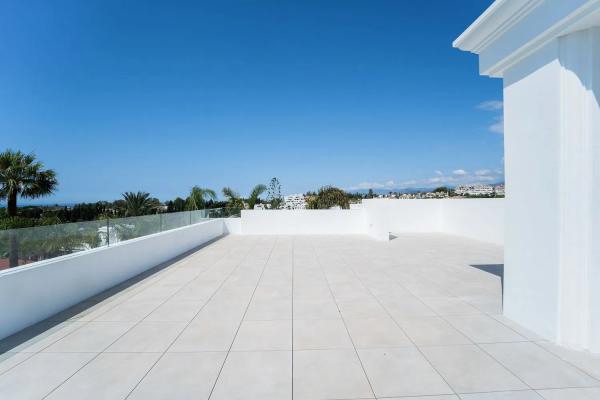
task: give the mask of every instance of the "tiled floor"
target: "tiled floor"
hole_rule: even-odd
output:
[[[297,399],[550,400],[600,399],[600,357],[571,351],[545,342],[501,316],[501,280],[502,248],[442,234],[402,235],[387,243],[373,241],[366,237],[300,236],[228,236],[106,297],[91,300],[30,330],[0,343],[0,399],[261,399]]]

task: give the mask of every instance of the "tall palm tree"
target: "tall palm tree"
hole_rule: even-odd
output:
[[[260,195],[264,193],[267,189],[266,185],[261,184],[257,184],[253,189],[250,194],[248,198],[248,205],[249,209],[254,209],[254,207]]]
[[[20,151],[13,151],[9,149],[0,154],[0,199],[7,199],[7,208],[8,216],[17,216],[17,201],[18,197],[27,198],[36,198],[48,195],[53,193],[58,185],[55,172],[50,169],[44,169],[43,162],[37,161],[34,154],[25,154]]]
[[[224,187],[222,190],[223,195],[227,198],[228,202],[228,207],[233,208],[243,208],[243,202],[238,193],[232,189],[228,187]]]
[[[25,154],[20,151],[13,151],[8,149],[0,154],[0,199],[7,199],[7,212],[9,217],[15,217],[17,214],[17,201],[18,197],[27,198],[37,198],[53,193],[58,185],[55,172],[50,169],[44,169],[44,164],[37,160],[34,154]],[[9,266],[13,267],[18,265],[18,240],[15,232],[11,231],[9,234],[10,244]]]
[[[151,198],[149,193],[145,192],[138,191],[137,193],[131,192],[126,192],[122,194],[125,204],[126,211],[125,212],[125,216],[138,216],[147,214],[156,206],[155,201]]]
[[[201,188],[198,186],[194,186],[191,190],[189,196],[187,200],[187,208],[192,211],[206,208],[206,200],[216,200],[217,196],[215,191],[211,189],[205,188]]]

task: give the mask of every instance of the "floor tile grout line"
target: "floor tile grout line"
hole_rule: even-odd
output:
[[[452,392],[452,394],[457,394],[453,387],[426,356],[404,329],[400,325],[393,317],[385,305],[382,304],[378,297],[374,295],[369,287],[363,283],[362,279],[358,275],[354,269],[349,264],[346,259],[342,255],[342,259],[347,268],[349,268],[362,285],[384,310],[389,317],[413,345],[415,348],[438,375],[445,383]],[[389,274],[384,274],[387,276]]]
[[[341,312],[339,305],[331,287],[329,280],[326,273],[320,260],[319,255],[311,240],[311,244],[313,251],[314,255],[324,277],[328,288],[340,315],[343,324],[347,334],[351,342],[356,356],[358,360],[366,380],[373,396],[375,398],[377,397],[374,390],[371,380],[368,375],[365,367],[357,349],[353,339],[351,336],[346,323]]]
[[[136,384],[125,397],[124,400],[130,397],[131,395],[143,381],[150,372],[167,353],[175,342],[192,323],[194,320],[202,311],[210,301],[222,288],[230,277],[232,276],[234,272],[238,270],[252,250],[256,247],[256,241],[248,250],[237,265],[229,272],[219,285],[213,292],[202,306],[187,323],[171,342],[158,358],[139,380]],[[224,258],[232,252],[230,251],[222,257]],[[190,352],[182,352],[186,354]]]
[[[144,319],[143,317],[142,319],[133,324],[131,327],[105,347],[102,351],[99,352],[78,369],[59,384],[52,389],[52,390],[41,398],[44,399],[51,395],[54,392],[63,385],[80,371],[96,359],[102,354],[104,354],[106,350],[134,328],[140,324]],[[153,310],[146,314],[146,316],[150,314],[165,303],[174,296],[181,290],[188,285],[191,281],[185,285],[162,302],[158,305]],[[223,255],[223,259],[226,255],[232,253],[230,251]],[[94,321],[88,321],[89,323]]]
[[[234,344],[240,329],[244,321],[244,318],[251,304],[257,289],[259,285],[265,270],[271,258],[273,251],[278,243],[279,237],[276,237],[268,256],[265,262],[248,303],[241,318],[231,343],[219,370],[211,389],[207,400],[210,400],[212,396],[228,358],[232,348]]]

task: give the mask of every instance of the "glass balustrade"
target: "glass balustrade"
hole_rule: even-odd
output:
[[[17,229],[0,230],[0,270],[101,247],[111,246],[121,242],[206,221],[210,219],[219,218],[240,217],[240,209],[218,208],[181,212],[156,214],[140,216],[51,225]]]

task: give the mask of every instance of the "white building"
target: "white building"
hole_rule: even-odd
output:
[[[494,192],[496,196],[504,196],[505,194],[505,187],[503,184],[501,185],[494,186]]]
[[[598,206],[600,195],[600,0],[497,0],[452,44],[456,47],[479,55],[480,74],[503,79],[505,163],[505,179],[509,189],[506,201],[506,219],[504,313],[508,317],[542,336],[572,347],[600,352],[600,210]]]
[[[306,209],[307,204],[305,198],[303,194],[294,194],[285,196],[284,197],[283,209]]]
[[[494,194],[494,187],[490,185],[476,184],[469,185],[460,185],[455,188],[455,193],[459,195],[480,196],[486,195],[490,195]]]

